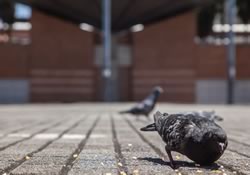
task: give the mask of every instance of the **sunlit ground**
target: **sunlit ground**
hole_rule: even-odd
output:
[[[171,113],[183,111],[202,110],[215,110],[217,114],[224,118],[224,121],[218,122],[227,132],[229,139],[229,145],[225,153],[214,165],[207,167],[201,167],[180,154],[174,153],[174,158],[177,162],[179,169],[174,171],[169,166],[169,162],[166,156],[163,142],[157,133],[144,133],[138,130],[152,121],[152,115],[150,120],[142,116],[139,119],[130,115],[119,115],[118,111],[131,107],[135,103],[114,103],[110,104],[94,103],[78,103],[74,104],[56,104],[12,105],[0,105],[0,154],[1,158],[0,163],[0,173],[27,174],[117,174],[118,171],[122,174],[172,174],[176,172],[182,174],[196,173],[211,174],[250,174],[250,130],[249,126],[250,122],[250,108],[246,105],[229,106],[223,105],[190,105],[161,103],[157,105],[155,110]]]

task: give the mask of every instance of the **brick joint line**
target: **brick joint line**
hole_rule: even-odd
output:
[[[75,162],[75,161],[84,148],[90,136],[100,119],[100,117],[97,117],[90,129],[88,131],[85,138],[80,142],[78,146],[75,150],[70,156],[66,162],[66,165],[61,168],[63,169],[61,169],[59,174],[62,175],[67,175],[69,171],[70,171],[73,166]],[[73,156],[76,155],[78,156]]]
[[[126,163],[124,157],[122,153],[120,144],[117,136],[115,124],[113,117],[111,116],[112,138],[113,143],[114,147],[116,161],[117,161],[117,168],[119,172],[117,173],[120,174],[122,172],[126,172],[124,173],[128,174],[128,168],[126,167]],[[119,165],[118,163],[120,163],[123,165]]]
[[[26,157],[27,156],[31,158],[32,156],[33,158],[34,154],[41,152],[43,150],[51,144],[56,141],[60,139],[63,135],[67,133],[71,130],[79,125],[82,121],[86,119],[86,117],[85,117],[81,119],[76,122],[71,126],[58,135],[57,138],[54,139],[49,141],[42,146],[36,150],[32,152],[27,154],[27,155],[21,159],[13,163],[9,166],[5,168],[6,169],[0,171],[1,174],[5,173],[7,174],[14,170],[15,169],[20,166],[26,161],[27,161]],[[59,122],[59,125],[62,123],[63,122]],[[58,126],[58,125],[54,124],[53,126],[55,127],[55,125]],[[50,128],[52,128],[51,126]]]
[[[45,132],[50,129],[54,127],[58,126],[62,123],[64,122],[62,121],[60,122],[58,122],[52,125],[41,130],[36,132],[29,136],[29,137],[18,140],[7,145],[2,147],[0,147],[0,151],[2,151],[8,148],[24,141],[29,140],[35,136],[35,135]]]
[[[225,168],[233,172],[233,171],[238,172],[235,174],[240,175],[248,175],[246,174],[241,172],[233,168],[229,165],[225,164],[224,162],[218,161],[217,160],[218,163],[224,166],[224,168]]]
[[[26,129],[30,127],[31,126],[37,126],[49,123],[50,123],[52,122],[43,121],[35,124],[28,125],[12,131],[10,131],[1,136],[0,139],[2,139],[6,137],[10,134],[18,133],[18,132]]]

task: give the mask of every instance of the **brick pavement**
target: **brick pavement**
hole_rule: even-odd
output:
[[[219,174],[223,175],[228,174],[235,174],[246,175],[250,174],[250,106],[198,105],[188,105],[166,104],[162,103],[157,105],[157,109],[163,112],[175,112],[197,110],[216,110],[217,113],[224,118],[224,121],[218,123],[228,132],[229,144],[228,148],[224,154],[213,166],[207,167],[201,167],[195,164],[184,156],[177,153],[172,154],[179,165],[179,170],[172,170],[169,166],[168,160],[165,155],[164,145],[157,133],[144,133],[139,131],[139,128],[151,122],[142,116],[138,119],[129,115],[121,115],[116,112],[122,109],[126,109],[133,104],[129,103],[99,104],[85,104],[78,103],[74,104],[26,105],[0,105],[0,174],[58,174],[62,175],[102,174],[106,175],[115,174],[179,174]]]

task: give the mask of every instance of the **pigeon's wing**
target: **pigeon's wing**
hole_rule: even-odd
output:
[[[154,104],[154,102],[155,98],[153,93],[151,94],[144,99],[141,103],[142,104],[145,106],[153,106]]]
[[[130,112],[131,113],[136,115],[137,114],[142,114],[144,111],[144,104],[140,103],[137,104],[137,105],[133,107],[129,110]]]
[[[181,144],[182,146],[183,139],[187,133],[188,127],[188,126],[192,124],[185,118],[185,115],[180,113],[176,114],[162,114],[158,111],[159,112],[156,112],[154,116],[156,128],[159,134],[163,140],[166,144],[166,148],[169,150],[176,151],[180,150]]]
[[[143,112],[144,104],[143,103],[139,103],[137,104],[128,110],[122,111],[120,111],[121,114],[128,113],[138,115],[136,114],[141,114]]]
[[[140,114],[147,115],[151,112],[155,105],[157,98],[159,95],[160,91],[157,89],[155,90],[153,90],[145,99],[140,102],[135,106],[129,110],[127,111],[126,112],[134,114]]]
[[[147,97],[139,104],[141,110],[142,108],[143,112],[143,113],[147,114],[151,112],[155,105],[155,96],[153,93],[151,94]]]
[[[152,109],[152,105],[153,105],[152,101],[149,99],[147,98],[145,99],[141,102],[136,105],[132,108],[131,107],[131,111],[130,109],[131,113],[136,114],[145,114],[149,113]]]

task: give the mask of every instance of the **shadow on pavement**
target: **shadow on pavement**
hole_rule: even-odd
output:
[[[180,161],[175,161],[176,165],[178,168],[181,167],[197,168],[202,168],[210,170],[217,170],[221,167],[219,165],[215,163],[209,166],[200,166],[192,162]],[[170,163],[162,160],[163,159],[158,158],[154,158],[146,157],[144,158],[138,158],[138,160],[144,160],[155,163],[156,164],[165,165],[170,166]]]

